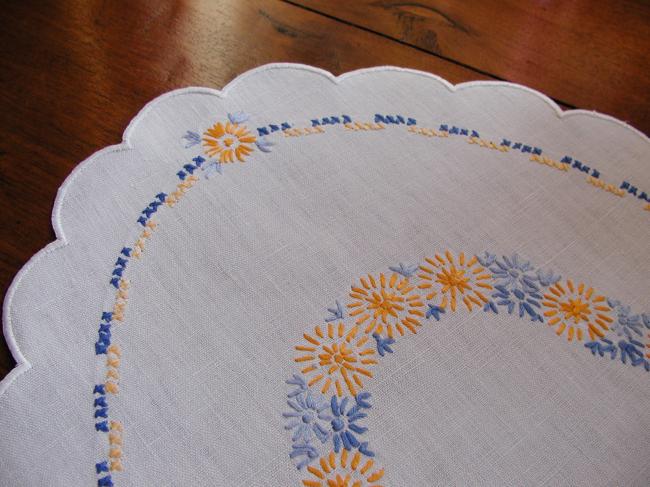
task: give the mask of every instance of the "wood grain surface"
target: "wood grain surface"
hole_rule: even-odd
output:
[[[484,79],[502,79],[527,84],[548,94],[566,106],[596,109],[627,120],[646,133],[650,132],[649,8],[646,2],[538,1],[403,1],[363,0],[355,1],[305,0],[286,2],[271,0],[170,1],[4,0],[0,14],[0,286],[5,292],[17,271],[37,251],[55,238],[49,221],[56,191],[73,168],[96,150],[118,142],[128,122],[147,101],[171,89],[192,85],[220,87],[243,71],[268,62],[290,61],[315,65],[337,74],[358,68],[389,64],[430,71],[454,83]],[[8,373],[14,362],[4,342],[0,340],[0,378]]]
[[[515,0],[473,0],[459,1],[419,0],[358,0],[347,2],[333,2],[329,0],[290,0],[295,4],[324,13],[331,17],[419,48],[426,52],[457,62],[498,78],[527,85],[571,106],[595,110],[618,117],[646,132],[650,131],[650,7],[650,2],[642,0],[574,0],[527,1]]]

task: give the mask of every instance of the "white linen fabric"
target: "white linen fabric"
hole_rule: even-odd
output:
[[[10,486],[108,485],[125,486],[254,486],[330,485],[323,479],[348,470],[359,445],[351,447],[346,465],[341,465],[342,443],[331,473],[326,468],[335,445],[331,396],[338,398],[334,386],[324,394],[322,432],[301,429],[326,467],[291,439],[300,429],[287,414],[305,392],[288,399],[293,390],[308,387],[316,399],[324,382],[285,384],[295,374],[303,381],[316,377],[300,370],[325,358],[297,362],[307,334],[343,323],[347,333],[362,315],[353,315],[354,290],[367,275],[436,284],[438,269],[426,280],[427,257],[452,255],[458,268],[476,254],[491,284],[482,293],[489,303],[465,305],[460,291],[455,312],[443,289],[427,300],[426,289],[415,287],[422,300],[416,335],[404,329],[381,357],[371,330],[364,345],[376,360],[354,393],[371,393],[354,437],[375,455],[366,473],[358,472],[371,456],[359,453],[360,465],[351,475],[365,486],[502,485],[650,485],[650,375],[646,370],[650,325],[650,215],[642,191],[650,191],[650,142],[643,134],[607,116],[579,110],[563,113],[550,99],[525,87],[504,83],[478,82],[452,86],[434,75],[392,67],[363,70],[337,77],[309,66],[273,64],[242,74],[222,91],[192,87],[170,93],[150,103],[130,124],[121,144],[101,150],[79,166],[61,188],[52,217],[58,240],[37,254],[18,275],[4,302],[4,332],[19,365],[0,385],[0,484]],[[513,288],[505,296],[497,287],[529,260],[540,297],[530,311],[518,304]],[[251,133],[229,134],[233,149],[239,142],[252,148],[229,164],[224,136],[214,155],[199,139],[218,122],[228,123],[228,115]],[[129,281],[123,319],[116,321],[114,277]],[[590,335],[587,322],[596,320],[596,305],[611,320],[599,329],[612,344]],[[110,339],[99,338],[119,348],[97,354],[98,326],[110,323]],[[142,221],[158,223],[154,229],[136,221],[155,200],[162,203]],[[582,302],[571,301],[568,279],[576,289],[583,282]],[[108,381],[119,385],[119,394],[92,390]],[[122,276],[112,274],[118,256],[128,262]],[[355,396],[337,371],[344,396]],[[146,239],[139,259],[133,256],[140,238]],[[500,274],[515,252],[520,260]],[[386,325],[377,337],[388,340]],[[541,285],[544,275],[557,284]],[[165,204],[179,190],[177,203]]]

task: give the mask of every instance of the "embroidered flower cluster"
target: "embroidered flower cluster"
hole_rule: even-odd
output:
[[[428,323],[460,310],[515,314],[536,323],[547,323],[556,333],[570,341],[581,342],[593,354],[650,370],[648,335],[650,314],[633,314],[629,306],[600,294],[591,287],[537,268],[516,255],[499,257],[489,253],[478,256],[454,255],[448,251],[424,259],[421,264],[390,266],[387,272],[362,276],[351,286],[347,301],[337,300],[322,324],[304,334],[302,343],[296,346],[295,362],[301,368],[289,380],[288,411],[284,413],[285,426],[291,437],[290,456],[300,470],[305,469],[310,477],[303,480],[305,487],[343,486],[378,487],[385,470],[376,467],[365,420],[371,408],[371,394],[364,390],[382,358],[394,352],[399,337],[415,333]],[[560,162],[543,156],[541,148],[504,139],[500,144],[481,138],[476,130],[442,123],[437,130],[418,127],[414,118],[397,114],[376,114],[371,122],[358,122],[348,115],[332,115],[311,119],[311,127],[299,128],[286,121],[258,127],[256,136],[244,124],[250,117],[243,112],[236,112],[200,133],[188,130],[182,137],[184,148],[200,147],[200,152],[177,171],[178,182],[171,193],[158,193],[137,218],[138,230],[131,245],[122,248],[111,272],[109,281],[113,303],[111,310],[102,312],[94,351],[101,362],[100,377],[93,389],[95,428],[108,439],[106,456],[95,465],[99,487],[114,486],[113,473],[123,471],[123,424],[109,416],[109,396],[119,394],[121,348],[115,343],[114,326],[124,322],[130,284],[126,277],[129,261],[143,257],[146,242],[159,224],[152,218],[162,208],[173,208],[198,181],[201,173],[207,179],[216,174],[222,174],[224,165],[245,161],[256,148],[263,153],[269,153],[275,144],[270,138],[279,134],[290,137],[325,133],[331,127],[357,132],[403,126],[411,133],[428,137],[465,138],[471,144],[504,152],[517,150],[528,155],[532,161],[567,172],[570,168],[587,174],[589,184],[621,197],[630,194],[646,202],[650,201],[648,194],[625,180],[618,188],[600,179],[600,172],[566,155]]]
[[[400,263],[383,272],[362,276],[351,285],[346,301],[336,300],[321,324],[304,333],[301,342],[294,347],[297,370],[286,382],[289,386],[287,410],[283,415],[291,443],[290,457],[299,470],[306,469],[311,476],[303,480],[303,485],[315,487],[337,485],[338,479],[354,478],[358,486],[372,485],[385,474],[383,469],[366,475],[375,465],[367,426],[364,422],[371,408],[371,393],[365,390],[367,382],[371,382],[382,358],[395,352],[395,346],[402,337],[414,334],[429,322],[437,322],[450,313],[465,312],[507,313],[534,323],[544,324],[569,342],[582,343],[593,355],[605,356],[650,371],[650,333],[650,314],[632,314],[629,307],[602,295],[590,286],[539,268],[516,254],[500,256],[486,252],[481,255],[455,254],[448,250],[425,258],[420,264],[408,265]],[[367,466],[363,472],[357,468],[365,457]]]
[[[97,340],[94,345],[95,355],[104,363],[99,367],[102,371],[100,380],[93,386],[93,405],[96,431],[107,438],[107,451],[105,457],[95,464],[98,487],[114,487],[114,473],[124,471],[122,447],[124,428],[122,423],[110,417],[110,396],[119,395],[119,368],[122,358],[122,350],[114,341],[114,325],[124,323],[130,283],[126,278],[127,268],[133,259],[138,260],[143,257],[147,240],[151,238],[159,223],[153,218],[163,208],[173,208],[182,200],[189,190],[199,182],[201,170],[206,180],[216,173],[223,174],[222,165],[236,161],[243,162],[253,151],[253,145],[263,152],[269,152],[273,143],[263,138],[258,140],[243,123],[249,118],[247,114],[241,112],[228,115],[228,120],[218,122],[204,132],[202,136],[189,130],[182,138],[187,149],[201,144],[201,152],[184,165],[176,172],[177,184],[170,193],[159,192],[140,213],[137,218],[138,230],[135,234],[133,243],[122,248],[110,274],[109,285],[114,295],[112,309],[101,313]]]

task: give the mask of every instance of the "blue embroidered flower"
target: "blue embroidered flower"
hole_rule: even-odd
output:
[[[185,135],[181,136],[183,137],[181,138],[185,140],[185,144],[184,146],[185,148],[189,148],[200,143],[201,139],[199,134],[195,132],[191,131],[188,130]]]
[[[484,311],[492,311],[498,314],[498,306],[504,306],[511,315],[516,309],[520,318],[527,316],[533,321],[543,322],[543,317],[538,311],[541,306],[540,302],[543,298],[541,288],[549,286],[557,282],[561,277],[550,272],[545,273],[540,270],[536,270],[530,262],[522,260],[516,253],[511,256],[504,256],[500,259],[486,251],[483,256],[477,258],[482,265],[488,267],[496,282],[495,291],[492,295],[495,301],[490,301],[484,305]]]
[[[650,363],[644,357],[643,351],[645,347],[642,343],[631,338],[629,341],[624,340],[620,340],[618,344],[620,351],[620,358],[622,363],[627,364],[627,359],[629,358],[631,366],[643,365],[646,371],[650,371]]]
[[[373,338],[375,339],[376,343],[377,350],[380,356],[385,356],[385,353],[394,353],[390,345],[395,344],[395,339],[388,337],[383,337],[377,333],[373,333]]]
[[[537,276],[540,283],[543,287],[549,287],[557,282],[561,279],[561,275],[555,275],[550,269],[546,274],[541,270],[537,270]]]
[[[629,359],[630,365],[634,366],[643,365],[646,371],[650,371],[650,362],[644,357],[643,353],[644,347],[642,343],[634,339],[626,340],[621,340],[615,345],[612,341],[602,337],[599,341],[593,341],[585,343],[585,347],[591,350],[593,356],[597,353],[602,357],[607,353],[613,361],[617,357],[617,352],[620,351],[620,359],[622,363],[627,364]]]
[[[496,299],[496,305],[507,307],[508,313],[512,314],[517,308],[519,317],[522,318],[527,315],[531,318],[531,321],[538,321],[543,322],[543,316],[539,314],[535,308],[541,308],[539,301],[544,298],[538,291],[538,286],[531,286],[524,288],[525,290],[516,289],[508,290],[505,286],[499,285],[495,285],[496,292],[491,295]],[[498,313],[497,308],[491,300],[484,307],[484,311],[491,311]]]
[[[271,147],[275,145],[274,143],[269,140],[265,137],[260,137],[255,143],[259,150],[263,152],[268,153],[272,151]]]
[[[615,345],[609,340],[603,338],[598,341],[594,341],[585,343],[585,347],[590,349],[594,356],[597,352],[602,358],[607,352],[612,360],[616,358],[617,353],[617,349]]]
[[[330,403],[331,412],[333,416],[331,423],[334,452],[339,453],[342,446],[347,450],[351,450],[356,448],[363,454],[371,457],[375,454],[368,449],[368,443],[359,441],[356,435],[363,435],[368,429],[357,424],[358,421],[368,416],[362,410],[371,408],[369,401],[371,394],[365,392],[358,394],[355,398],[355,404],[348,408],[350,398],[346,397],[339,402],[336,396],[332,396]]]
[[[242,111],[237,112],[233,113],[228,113],[227,116],[230,122],[234,124],[240,124],[245,122],[250,119],[249,115]]]
[[[303,468],[317,458],[318,458],[319,454],[318,449],[309,442],[295,442],[292,446],[292,450],[289,456],[292,459],[298,459],[296,466],[299,470]]]
[[[306,391],[308,388],[307,384],[303,376],[298,374],[293,374],[292,378],[285,381],[286,384],[296,386],[296,388],[288,394],[288,397],[291,398],[296,396]]]
[[[428,304],[428,308],[429,308],[426,312],[425,316],[428,320],[432,317],[434,317],[438,322],[440,319],[440,314],[444,314],[445,313],[445,309],[439,306],[434,305],[432,304]]]
[[[283,417],[290,420],[284,428],[292,431],[292,441],[306,443],[311,441],[312,437],[316,437],[324,444],[330,437],[329,424],[333,419],[329,414],[329,404],[327,400],[324,396],[307,391],[307,392],[296,395],[292,399],[286,402],[293,411],[283,413]]]
[[[609,327],[620,337],[625,336],[629,340],[639,337],[643,337],[643,327],[650,328],[650,316],[646,314],[642,314],[632,315],[630,307],[622,305],[620,301],[608,298],[607,301],[609,305],[613,310],[616,315],[616,321]]]
[[[396,266],[389,266],[389,270],[399,274],[407,278],[412,276],[416,273],[419,268],[418,264],[409,265],[405,265],[401,262]]]
[[[221,174],[223,174],[222,163],[214,161],[212,161],[204,166],[202,169],[204,172],[205,178],[208,179],[213,175],[216,173]]]
[[[327,310],[331,315],[325,318],[325,322],[330,322],[340,320],[344,318],[345,314],[344,309],[339,300],[335,300],[336,307],[328,308]]]
[[[538,279],[537,275],[533,272],[533,267],[530,262],[522,261],[517,254],[513,254],[511,257],[503,256],[502,260],[496,259],[490,267],[493,276],[497,281],[497,283],[509,289],[523,289],[536,286]]]

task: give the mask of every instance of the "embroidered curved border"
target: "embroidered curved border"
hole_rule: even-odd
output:
[[[583,110],[573,110],[565,113],[552,100],[540,93],[523,86],[502,82],[476,82],[464,83],[454,86],[438,76],[414,70],[390,67],[382,67],[353,71],[337,77],[328,72],[308,66],[285,63],[279,63],[260,67],[247,72],[234,79],[221,91],[204,88],[188,88],[174,91],[163,95],[148,103],[127,127],[121,145],[108,147],[96,153],[78,166],[68,177],[58,192],[52,215],[52,223],[57,239],[33,256],[15,277],[6,295],[3,308],[3,331],[9,348],[17,365],[0,383],[0,394],[1,396],[20,374],[31,368],[31,364],[21,352],[13,333],[12,310],[12,301],[24,277],[41,258],[59,248],[67,245],[67,239],[60,220],[67,189],[81,172],[88,168],[105,154],[130,150],[129,137],[137,125],[153,107],[167,98],[187,93],[203,94],[225,98],[229,90],[249,76],[271,69],[289,69],[309,71],[322,76],[337,84],[349,77],[362,75],[380,71],[402,71],[429,78],[442,84],[450,91],[454,92],[474,86],[507,86],[530,93],[544,100],[554,111],[559,118],[581,115],[604,119],[622,126],[648,142],[647,137],[636,129],[612,117]],[[269,151],[269,146],[257,146],[264,152]],[[118,426],[116,433],[121,433]]]
[[[439,321],[462,306],[471,312],[476,309],[497,314],[501,310],[527,320],[550,324],[558,336],[566,335],[568,342],[590,338],[584,345],[593,355],[619,357],[622,363],[641,367],[650,372],[650,353],[645,353],[650,341],[645,345],[638,340],[650,326],[650,314],[632,314],[629,306],[597,294],[593,288],[536,267],[516,255],[500,257],[486,252],[481,256],[467,256],[448,251],[434,254],[417,264],[398,263],[381,272],[362,276],[350,289],[348,303],[336,300],[321,324],[305,332],[300,343],[294,347],[297,370],[286,382],[290,389],[287,394],[288,411],[282,415],[286,422],[285,429],[290,432],[291,449],[289,456],[300,470],[306,467],[311,477],[302,481],[306,487],[323,487],[330,484],[321,481],[354,474],[362,487],[383,477],[384,469],[371,471],[372,476],[363,476],[344,461],[336,465],[337,456],[364,458],[370,472],[375,454],[365,437],[368,428],[361,423],[371,410],[371,392],[366,392],[364,382],[372,381],[372,370],[388,354],[392,354],[398,339],[405,335],[414,334],[430,320]],[[578,320],[573,321],[574,316],[583,316]]]
[[[108,457],[96,464],[99,486],[113,486],[112,472],[121,471],[122,424],[110,419],[107,394],[118,394],[120,349],[111,340],[111,328],[115,321],[122,321],[128,295],[127,266],[132,257],[139,257],[157,225],[153,219],[159,208],[174,205],[199,181],[198,171],[204,171],[205,178],[222,171],[224,164],[217,160],[205,159],[205,152],[182,166],[176,174],[179,180],[173,194],[158,193],[136,219],[142,229],[131,247],[123,247],[111,273],[110,284],[116,290],[114,310],[102,312],[95,352],[99,355],[106,355],[106,381],[94,385],[96,430],[108,434]],[[327,420],[331,426],[330,430],[321,424],[317,429],[300,429],[301,435],[294,435],[290,457],[297,459],[298,468],[307,466],[317,479],[328,473],[323,465],[336,465],[340,468],[358,468],[357,475],[365,475],[364,479],[381,479],[384,470],[372,470],[373,462],[367,459],[362,466],[360,456],[371,458],[374,454],[366,442],[359,442],[354,434],[362,434],[366,429],[355,422],[367,416],[365,410],[371,408],[369,393],[354,394],[339,401],[335,395],[325,404],[321,397],[312,394],[311,386],[297,374],[287,382],[296,388],[288,394],[289,404],[293,411],[284,415],[295,422],[296,414],[316,410],[321,421]],[[278,133],[288,138],[328,133],[325,127],[333,126],[348,131],[384,130],[390,126],[404,126],[409,132],[424,136],[445,138],[457,135],[480,147],[504,152],[521,147],[521,154],[529,154],[532,161],[540,162],[541,149],[505,140],[499,145],[481,138],[478,131],[441,124],[437,130],[418,127],[415,119],[398,115],[374,115],[372,122],[356,122],[351,116],[343,114],[311,119],[308,127],[298,128],[287,122],[271,123],[256,129],[260,137],[254,143],[261,152],[270,152],[274,144],[268,137]],[[517,301],[516,293],[521,291],[495,284],[495,293],[481,304],[484,310],[498,313],[499,306],[506,306],[510,314],[518,303],[520,317],[528,316],[534,321],[545,320],[533,307],[539,307],[541,289],[533,284],[535,279],[546,287],[553,285],[560,277],[541,273],[531,277],[526,299]],[[644,345],[633,338],[627,328],[621,328],[621,333],[627,333],[628,340],[619,340],[620,358],[625,364],[628,360],[634,366],[641,364],[650,370],[650,364],[643,356]],[[615,344],[599,331],[586,346],[595,354],[602,356],[607,352],[613,360],[619,352]],[[333,450],[321,463],[321,470],[316,471],[309,463],[321,452],[309,441],[312,433],[324,443],[332,438]],[[529,263],[520,263],[516,256],[499,261],[495,256],[487,254],[478,260],[488,268],[493,265],[517,267],[524,273],[528,270]],[[383,337],[380,332],[371,334],[376,343],[376,352],[381,356],[393,351],[394,336],[392,332]],[[188,131],[182,137],[187,149],[201,144],[202,137],[198,132]],[[400,264],[391,268],[394,273],[409,278],[415,273],[418,267]],[[429,305],[429,309],[421,317],[440,319],[447,305]],[[329,308],[332,315],[326,322],[344,318],[344,309],[337,300],[336,308]],[[230,124],[244,123],[249,118],[245,113],[227,114]],[[634,320],[650,328],[650,315],[633,315]],[[567,162],[552,161],[551,166],[566,172],[569,166]],[[358,450],[349,459],[337,456],[354,449]],[[318,480],[307,479],[305,485],[317,485]],[[346,430],[342,431],[341,421],[348,421]],[[329,408],[330,413],[323,415],[323,411]],[[297,429],[294,423],[289,429]],[[610,330],[605,323],[604,331]]]

